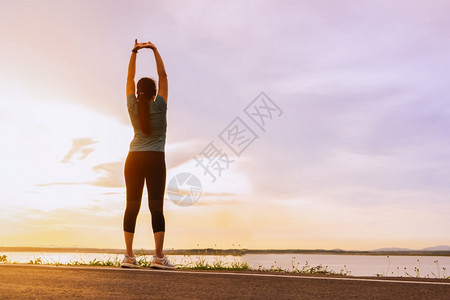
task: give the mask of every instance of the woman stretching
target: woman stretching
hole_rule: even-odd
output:
[[[168,84],[167,76],[163,62],[155,45],[149,42],[145,43],[138,43],[136,39],[129,63],[126,91],[128,112],[134,131],[134,137],[131,142],[129,152],[126,159],[124,171],[126,187],[126,208],[123,223],[124,235],[126,246],[126,253],[121,265],[122,267],[139,268],[137,261],[132,248],[137,216],[140,210],[144,181],[147,186],[148,198],[155,243],[155,253],[150,267],[169,269],[173,269],[174,265],[166,258],[163,252],[163,246],[165,230],[165,222],[163,209],[166,175],[165,154],[164,150],[165,146],[167,120],[166,116],[167,110]],[[156,88],[156,83],[153,79],[145,77],[140,79],[137,84],[137,98],[136,95],[135,82],[136,58],[138,50],[148,48],[153,50],[157,68],[158,78],[158,94]]]

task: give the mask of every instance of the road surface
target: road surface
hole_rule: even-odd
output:
[[[187,270],[122,269],[118,267],[52,266],[13,264],[0,264],[0,299],[60,299],[64,298],[129,299],[248,299],[450,299],[450,281],[410,278],[376,278],[313,276],[252,272],[207,271]]]

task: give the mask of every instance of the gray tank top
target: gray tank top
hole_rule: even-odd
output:
[[[167,124],[167,104],[163,97],[159,95],[157,95],[154,101],[149,103],[150,120],[152,131],[150,136],[143,133],[140,128],[137,109],[137,100],[135,94],[130,94],[127,98],[127,103],[128,111],[132,125],[134,129],[134,137],[130,144],[130,152],[139,151],[156,151],[163,152],[165,151],[165,147]]]

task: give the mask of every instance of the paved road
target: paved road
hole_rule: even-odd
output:
[[[391,279],[311,276],[274,274],[251,272],[186,271],[180,270],[167,271],[148,269],[131,270],[112,267],[80,267],[29,265],[0,264],[0,299],[59,299],[63,298],[132,299],[175,299],[179,298],[188,299],[233,299],[237,298],[270,299],[422,299],[450,299],[450,280],[407,279],[401,278]]]

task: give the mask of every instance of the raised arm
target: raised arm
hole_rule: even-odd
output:
[[[130,59],[128,68],[128,72],[126,88],[126,94],[127,98],[130,94],[135,94],[135,79],[136,59],[137,54],[134,52],[132,52]]]
[[[155,58],[157,68],[158,78],[158,95],[162,96],[165,100],[167,104],[168,98],[168,82],[167,75],[164,64],[160,55],[155,45],[150,42],[148,42],[146,47],[147,47],[153,50]]]
[[[130,94],[135,94],[135,83],[136,63],[137,51],[142,48],[143,48],[147,45],[144,43],[138,43],[136,38],[134,47],[132,51],[129,63],[128,70],[127,80],[126,89],[126,94],[127,98]]]

